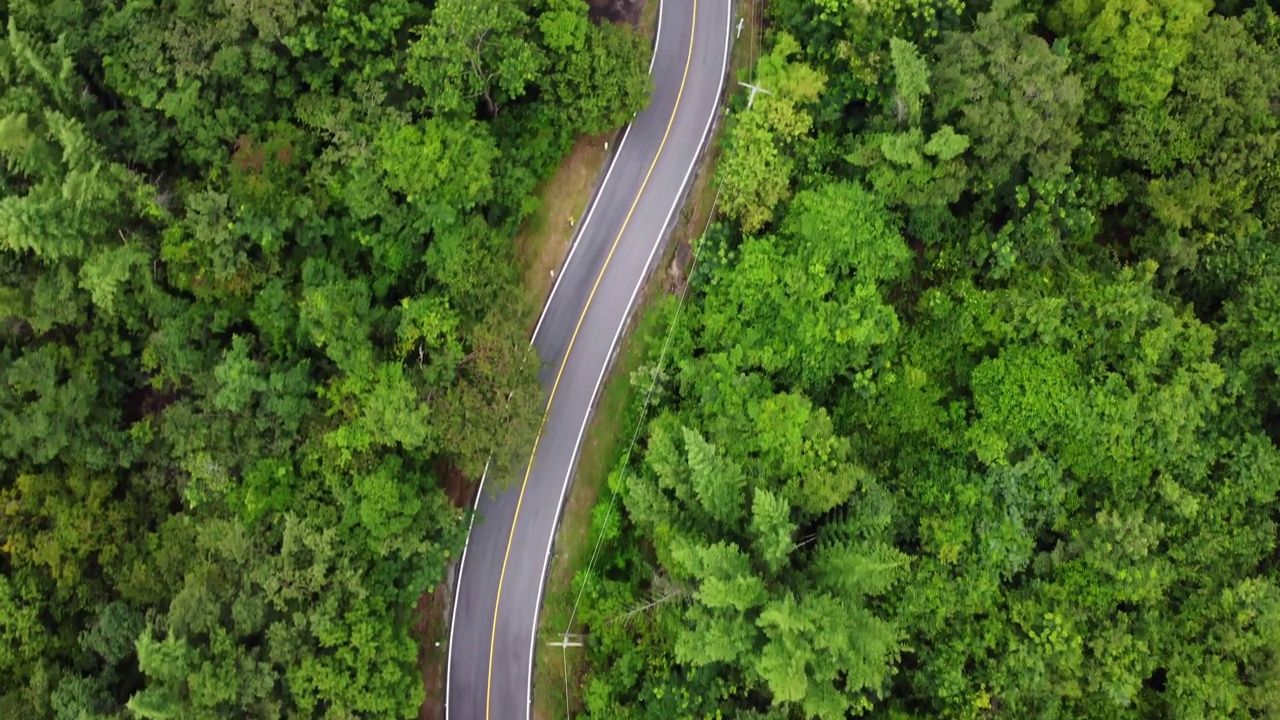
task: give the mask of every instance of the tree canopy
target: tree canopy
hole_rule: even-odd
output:
[[[1126,1],[1042,0],[851,2],[782,0],[768,5],[769,26],[757,76],[777,93],[737,107],[727,120],[719,179],[728,203],[705,237],[684,307],[673,300],[653,311],[674,325],[662,372],[657,342],[646,372],[636,373],[634,418],[656,382],[636,453],[610,477],[622,515],[594,527],[606,561],[579,575],[587,661],[579,707],[586,718],[630,718],[1259,718],[1280,715],[1280,334],[1280,243],[1275,146],[1280,137],[1280,20],[1267,2]],[[789,95],[781,73],[817,79],[808,95]]]
[[[410,0],[307,2],[9,0],[0,9],[0,382],[0,716],[65,720],[132,718],[412,718],[425,700],[412,624],[418,599],[439,584],[464,540],[468,489],[491,457],[497,474],[516,463],[533,435],[541,398],[511,237],[536,205],[534,188],[566,154],[576,136],[615,128],[647,101],[647,42],[628,27],[594,24],[583,0],[490,3]]]

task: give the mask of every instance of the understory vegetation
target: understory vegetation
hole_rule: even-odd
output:
[[[425,700],[411,625],[416,601],[438,583],[463,541],[466,491],[492,453],[495,475],[504,477],[530,443],[542,397],[510,238],[535,207],[534,186],[552,172],[577,135],[617,128],[647,102],[649,44],[628,27],[591,23],[584,0],[336,0],[325,2],[210,0],[0,0],[0,519],[0,717],[99,720],[119,718],[412,718]]]
[[[1280,18],[1266,0],[994,0],[770,0],[765,47],[752,79],[773,93],[735,101],[718,170],[723,218],[706,236],[664,363],[656,342],[645,369],[634,375],[638,403],[656,385],[638,449],[610,478],[619,510],[594,514],[601,560],[577,578],[588,665],[580,687],[585,714],[599,720],[871,718],[1280,718],[1280,451]]]

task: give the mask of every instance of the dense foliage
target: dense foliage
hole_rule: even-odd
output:
[[[726,128],[720,175],[727,221],[709,233],[664,367],[636,375],[639,390],[658,383],[639,451],[611,477],[622,513],[595,515],[604,546],[581,611],[589,638],[582,704],[593,718],[1232,718],[1280,718],[1280,156],[1280,19],[1264,0],[1211,5],[1208,0],[894,0],[778,0],[768,3],[771,28],[755,77],[774,92],[738,106]]]
[[[540,398],[512,250],[513,231],[535,207],[534,185],[554,168],[577,134],[615,128],[647,101],[647,44],[629,28],[591,23],[584,0],[334,0],[330,2],[0,0],[0,342],[0,716],[30,718],[410,718],[424,701],[411,625],[413,608],[461,546],[464,519],[443,489],[450,473],[477,479],[489,454],[502,467],[529,441]]]

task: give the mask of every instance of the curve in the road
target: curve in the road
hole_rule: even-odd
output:
[[[680,105],[693,57],[693,44],[691,41],[673,112],[670,117],[662,139],[637,193],[610,248],[600,272],[596,277],[573,331],[551,388],[547,403],[547,410],[553,404],[566,367],[584,321],[601,283],[652,175],[666,145]],[[486,694],[486,718],[490,715],[491,690],[498,619],[506,571],[528,481],[534,466],[534,461],[549,412],[544,412],[520,489],[507,545],[499,575],[489,652],[488,677],[488,686]],[[691,36],[696,37],[696,17],[698,0],[693,0],[694,15]]]
[[[542,379],[551,386],[542,420],[520,487],[494,497],[479,494],[475,505],[482,524],[472,527],[460,561],[450,634],[446,688],[446,720],[506,720],[529,715],[538,615],[555,529],[593,404],[618,341],[672,217],[677,208],[718,109],[727,64],[731,15],[729,0],[685,0],[669,10],[660,4],[658,35],[650,68],[656,90],[649,106],[627,127],[534,331],[533,341],[542,357],[560,359],[554,375]],[[661,39],[674,35],[683,54],[661,55]],[[546,549],[541,555],[532,540],[544,538]],[[527,648],[514,641],[527,636]],[[592,232],[598,209],[601,217]]]

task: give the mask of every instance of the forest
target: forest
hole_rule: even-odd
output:
[[[748,79],[772,92],[733,98],[717,171],[722,215],[700,243],[687,297],[662,302],[645,367],[632,375],[630,421],[641,433],[634,453],[621,452],[593,518],[600,560],[577,575],[586,667],[579,677],[578,714],[599,720],[926,718],[1264,719],[1280,717],[1280,112],[1280,4],[1259,0],[768,0],[762,53]]]
[[[535,187],[554,170],[577,136],[617,129],[648,101],[650,42],[627,26],[593,22],[585,0],[110,0],[0,0],[0,603],[0,717],[67,720],[278,718],[415,718],[425,699],[413,621],[419,598],[437,585],[463,544],[467,497],[490,457],[497,476],[524,458],[543,402],[528,338],[532,316],[520,291],[512,237],[537,206]]]

